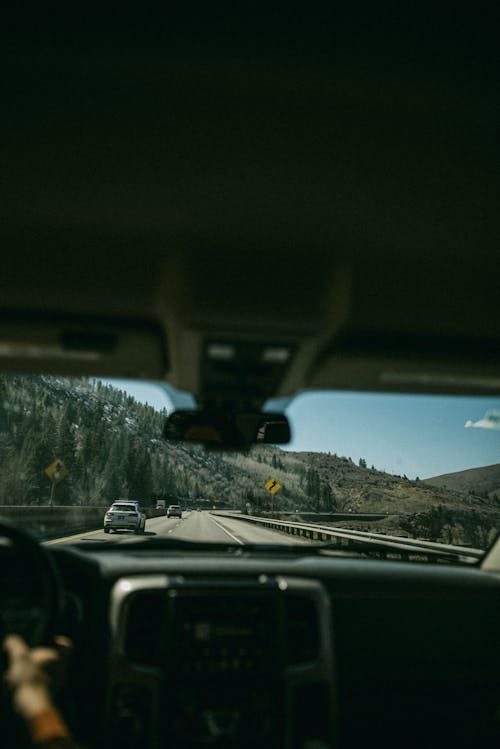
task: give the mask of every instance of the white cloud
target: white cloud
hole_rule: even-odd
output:
[[[487,411],[483,418],[475,422],[471,420],[467,420],[464,426],[466,427],[490,429],[500,430],[500,411],[492,410]]]

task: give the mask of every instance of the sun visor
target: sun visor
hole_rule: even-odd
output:
[[[163,378],[168,368],[167,348],[162,327],[155,321],[132,321],[89,317],[67,318],[17,315],[2,315],[0,319],[0,370],[4,372],[57,374],[72,376],[88,375],[133,378],[158,379]]]
[[[349,331],[338,335],[311,369],[306,387],[317,389],[334,389],[441,394],[457,394],[488,395],[500,393],[500,341],[488,339],[429,335],[425,336],[398,332]]]

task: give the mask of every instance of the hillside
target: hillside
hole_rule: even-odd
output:
[[[352,521],[351,526],[484,546],[500,526],[500,500],[494,490],[488,494],[465,493],[450,486],[431,485],[430,481],[412,481],[367,467],[363,460],[356,466],[349,457],[322,453],[284,451],[272,446],[258,446],[245,454],[210,452],[199,446],[165,442],[161,436],[165,415],[135,400],[129,395],[97,380],[38,376],[0,376],[0,505],[49,504],[52,486],[44,470],[57,459],[64,463],[69,473],[55,488],[54,504],[75,505],[106,505],[123,496],[137,499],[146,506],[154,504],[158,498],[179,502],[185,507],[198,501],[218,507],[230,506],[252,513],[293,511],[323,513],[379,513],[387,517],[368,526]],[[274,498],[265,490],[264,484],[274,476],[283,488]]]
[[[500,464],[491,465],[437,476],[425,479],[425,483],[431,486],[448,489],[485,498],[500,500]]]
[[[485,503],[480,498],[465,496],[460,493],[427,486],[420,482],[354,464],[350,458],[320,453],[301,452],[297,453],[262,447],[256,448],[247,455],[225,455],[225,462],[231,465],[241,481],[248,483],[249,498],[258,504],[270,502],[268,495],[259,491],[271,473],[281,483],[283,488],[278,497],[279,503],[292,507],[294,500],[303,508],[318,512],[378,512],[392,514],[411,511],[425,511],[431,504],[440,503],[454,506],[458,509],[483,508]]]

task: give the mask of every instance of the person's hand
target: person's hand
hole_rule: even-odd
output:
[[[6,682],[12,693],[14,707],[19,714],[28,719],[40,714],[53,706],[51,694],[51,690],[58,690],[65,676],[68,656],[72,645],[68,638],[61,636],[54,638],[55,647],[36,647],[31,649],[19,635],[11,635],[5,638],[3,645],[8,657],[8,667],[5,677]]]

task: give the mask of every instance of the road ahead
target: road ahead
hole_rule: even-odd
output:
[[[310,540],[296,536],[292,538],[282,533],[257,526],[236,518],[221,517],[205,511],[199,512],[183,512],[183,519],[162,517],[147,519],[145,536],[156,536],[196,541],[220,542],[240,544],[250,543],[311,544]],[[98,530],[54,540],[47,543],[52,544],[71,542],[87,539],[92,540],[115,540],[118,535],[124,537],[132,534],[124,532],[104,534],[103,530]]]

